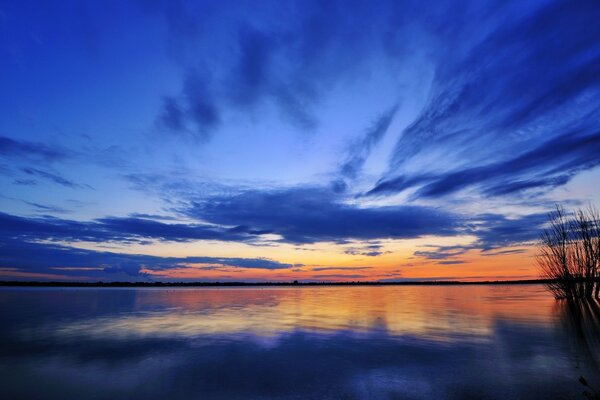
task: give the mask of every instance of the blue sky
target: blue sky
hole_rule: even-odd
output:
[[[139,0],[135,1],[8,2],[0,4],[0,267],[1,279],[184,280],[255,280],[318,279],[323,268],[336,278],[384,280],[445,277],[531,277],[536,276],[533,246],[547,214],[556,201],[575,207],[599,201],[600,129],[600,27],[596,22],[600,4],[594,1],[437,2],[426,5],[416,1],[347,1],[225,2]]]

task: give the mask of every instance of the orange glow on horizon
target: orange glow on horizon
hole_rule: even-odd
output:
[[[467,281],[535,279],[539,277],[534,257],[536,249],[519,249],[524,252],[494,255],[471,251],[450,260],[434,260],[416,257],[400,258],[395,254],[388,254],[378,257],[366,258],[327,264],[314,264],[274,270],[244,268],[222,265],[188,264],[166,270],[154,270],[143,267],[141,271],[154,279],[228,281],[290,281],[294,280],[305,281],[375,281],[398,280],[462,280]]]

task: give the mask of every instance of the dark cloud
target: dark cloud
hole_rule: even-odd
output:
[[[484,195],[491,196],[505,195],[529,189],[551,188],[565,184],[579,171],[595,167],[600,164],[600,160],[597,156],[600,152],[600,133],[584,134],[576,131],[564,134],[542,143],[533,149],[513,158],[489,164],[436,175],[423,175],[410,178],[400,177],[379,182],[368,194],[377,194],[402,191],[414,186],[421,186],[417,192],[416,197],[440,197],[473,186],[479,186]]]
[[[504,248],[522,245],[531,245],[539,239],[548,218],[547,213],[536,213],[513,218],[498,214],[486,214],[475,216],[466,224],[465,234],[476,236],[475,241],[468,245],[441,246],[433,245],[423,246],[432,250],[419,250],[414,252],[415,256],[433,260],[458,261],[453,259],[471,250],[478,250],[483,255],[498,255],[523,253],[524,249],[513,249],[501,250]],[[437,262],[443,265],[447,263]]]
[[[129,217],[154,220],[175,220],[175,217],[164,215],[151,214],[143,213],[133,213],[129,214]]]
[[[433,260],[443,260],[449,258],[455,257],[463,254],[472,248],[469,246],[444,246],[428,245],[423,247],[431,248],[433,250],[418,250],[413,253],[415,256]]]
[[[418,175],[409,177],[404,175],[392,178],[384,178],[378,181],[375,186],[366,193],[366,196],[399,193],[407,189],[412,187],[434,179],[434,175]]]
[[[345,162],[341,165],[340,170],[342,176],[350,179],[354,179],[360,171],[375,145],[379,143],[389,128],[398,109],[397,104],[389,110],[380,115],[366,131],[364,136],[351,145],[348,157]]]
[[[368,251],[363,251],[352,249],[348,249],[344,251],[345,254],[354,255],[360,255],[370,257],[376,257],[381,255],[385,253],[384,252],[376,250]]]
[[[277,38],[269,36],[265,33],[253,28],[245,27],[240,29],[238,36],[239,59],[234,73],[238,78],[238,83],[232,90],[232,100],[243,106],[255,103],[257,99],[264,95],[263,90],[266,90],[266,85],[269,79],[269,59],[276,48],[277,44]]]
[[[22,173],[44,179],[54,183],[65,187],[77,189],[82,188],[92,188],[88,185],[83,185],[76,183],[57,174],[35,168],[26,167],[21,169]]]
[[[274,106],[292,124],[304,130],[313,130],[318,124],[316,108],[322,96],[342,79],[352,77],[375,53],[381,58],[386,46],[386,28],[392,28],[395,23],[388,15],[399,7],[390,1],[379,8],[358,1],[351,7],[340,1],[308,1],[283,7],[273,4],[263,4],[258,15],[256,8],[241,4],[236,7],[196,7],[189,5],[175,7],[159,2],[152,10],[166,19],[179,54],[183,53],[185,74],[183,81],[183,96],[166,97],[159,118],[165,126],[177,131],[190,122],[201,120],[206,133],[218,127],[219,116],[228,113],[249,115],[265,104]],[[207,72],[201,86],[189,80],[190,74],[199,64],[205,66]],[[197,114],[189,112],[190,95],[197,93],[201,101],[193,101],[201,108]],[[211,87],[210,94],[206,93],[206,87]]]
[[[143,218],[126,217],[122,218],[114,217],[107,217],[88,222],[83,222],[50,217],[32,218],[22,217],[0,213],[0,235],[14,239],[33,240],[70,241],[76,242],[85,241],[102,243],[107,242],[131,242],[146,243],[148,239],[164,241],[182,242],[198,240],[249,241],[254,237],[253,233],[232,231],[228,229],[216,227],[208,225],[192,224],[165,223]]]
[[[70,212],[70,211],[64,208],[50,205],[46,205],[34,202],[24,201],[27,204],[31,206],[37,210],[43,212],[62,213],[66,213]]]
[[[207,77],[199,72],[191,72],[187,77],[184,86],[183,94],[187,103],[187,113],[196,125],[197,130],[205,139],[212,128],[216,127],[220,122],[220,117],[218,109],[213,100]]]
[[[176,97],[168,96],[163,99],[162,111],[158,118],[159,126],[164,126],[170,131],[182,134],[187,134],[194,138],[204,141],[209,139],[213,129],[219,125],[221,121],[220,111],[211,90],[208,77],[202,72],[195,70],[190,70],[184,81],[182,91],[180,95]]]
[[[126,236],[146,238],[155,238],[160,240],[175,241],[206,240],[244,240],[249,236],[207,225],[182,224],[172,223],[168,224],[147,219],[127,217],[123,218],[109,217],[95,220],[102,229],[108,232]]]
[[[202,212],[204,219],[219,219],[222,224],[228,226],[241,220],[249,224],[232,228],[201,224],[165,223],[146,218],[124,217],[107,217],[88,222],[73,221],[51,217],[22,217],[0,213],[0,266],[19,269],[28,272],[49,273],[53,267],[99,267],[98,277],[106,277],[106,272],[138,276],[141,268],[160,271],[183,266],[187,263],[201,263],[210,269],[244,268],[283,269],[297,268],[302,264],[286,264],[262,258],[174,257],[159,257],[84,250],[51,243],[51,242],[146,243],[150,240],[182,242],[200,240],[234,241],[252,243],[256,236],[269,232],[281,235],[285,241],[296,243],[310,243],[318,241],[335,241],[341,243],[348,239],[401,238],[458,233],[474,235],[477,239],[474,243],[466,246],[429,246],[431,250],[416,251],[414,256],[437,260],[442,264],[458,264],[457,256],[474,249],[484,252],[503,252],[503,248],[530,243],[538,238],[546,218],[546,214],[534,214],[511,219],[498,214],[486,214],[464,219],[423,207],[400,207],[360,208],[337,202],[324,192],[316,189],[298,189],[281,192],[247,192],[192,208],[190,212]],[[370,267],[315,267],[311,271],[326,271],[330,270],[343,271],[365,270]],[[367,256],[370,251],[381,253],[379,244],[366,244],[360,253]],[[68,275],[97,276],[88,270],[68,271]],[[360,278],[354,275],[344,275],[343,278]]]
[[[536,213],[513,218],[509,218],[505,216],[496,214],[488,214],[479,216],[474,219],[474,225],[473,230],[477,238],[476,246],[484,251],[488,251],[521,244],[531,244],[535,242],[539,239],[543,228],[548,220],[548,213]]]
[[[455,234],[459,228],[459,219],[454,215],[430,207],[412,206],[362,207],[345,203],[332,191],[320,188],[292,188],[283,190],[247,191],[232,195],[215,196],[202,201],[192,203],[189,209],[183,211],[198,219],[221,225],[242,226],[258,231],[271,232],[282,236],[285,241],[299,244],[326,241],[340,242],[351,239],[413,238],[425,235],[448,235]]]
[[[168,129],[175,131],[183,131],[185,127],[185,112],[179,104],[177,99],[170,97],[165,97],[163,100],[163,111],[159,119],[159,121],[165,125]]]
[[[600,150],[598,100],[600,96],[600,60],[598,44],[600,29],[595,21],[600,5],[595,2],[556,2],[537,6],[506,2],[496,7],[493,14],[488,12],[470,20],[458,30],[464,40],[447,51],[437,64],[429,101],[414,122],[404,130],[395,148],[389,170],[370,194],[393,193],[414,187],[419,188],[415,197],[438,197],[469,187],[475,187],[488,196],[515,194],[531,189],[544,190],[565,184],[576,172],[598,166],[597,155]],[[509,20],[500,17],[511,10],[513,16]],[[479,35],[465,36],[472,30],[479,31]]]
[[[594,167],[600,164],[600,133],[589,135],[579,135],[575,132],[570,132],[550,140],[528,152],[512,159],[485,166],[467,169],[440,177],[434,181],[425,185],[418,192],[419,196],[432,197],[440,196],[476,184],[482,185],[484,193],[492,196],[511,193],[534,187],[552,187],[566,183],[573,174],[581,169],[586,169]],[[540,177],[524,181],[519,178],[526,174],[533,174]]]
[[[373,268],[371,267],[363,266],[361,267],[316,267],[311,269],[311,271],[319,272],[320,271],[329,271],[333,270],[338,271],[350,271],[365,270]]]
[[[72,156],[71,152],[68,151],[59,147],[55,147],[45,143],[22,141],[3,136],[0,136],[0,157],[19,159],[34,159],[52,162],[66,159]]]
[[[442,265],[457,265],[466,263],[465,261],[457,260],[446,260],[442,261],[438,261],[437,264]]]
[[[390,252],[380,250],[384,247],[379,244],[368,244],[361,246],[354,246],[344,249],[344,254],[355,255],[360,255],[370,257],[375,257],[385,253],[389,253]]]
[[[525,252],[527,250],[523,249],[507,249],[509,250],[504,250],[492,251],[494,252],[489,251],[481,255],[486,256],[495,256],[499,255],[516,254],[520,254]]]
[[[272,270],[293,268],[293,264],[287,264],[264,258],[194,257],[160,257],[144,255],[96,251],[76,248],[60,245],[28,242],[23,240],[6,238],[3,232],[0,241],[0,267],[7,268],[16,268],[17,272],[61,274],[70,277],[84,276],[88,278],[112,280],[111,274],[124,274],[134,278],[145,279],[150,277],[141,272],[141,268],[168,273],[168,269],[184,267],[189,263],[208,264],[215,266],[248,269],[267,269]]]
[[[357,274],[318,274],[313,276],[314,279],[359,279],[366,278],[369,276]]]

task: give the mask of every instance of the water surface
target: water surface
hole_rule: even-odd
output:
[[[55,399],[74,398],[115,399],[290,399],[295,398],[338,399],[583,399],[586,388],[579,381],[580,375],[599,387],[598,350],[599,333],[597,308],[590,305],[576,311],[555,300],[539,285],[435,286],[223,288],[6,288],[0,289],[0,390],[9,399]]]

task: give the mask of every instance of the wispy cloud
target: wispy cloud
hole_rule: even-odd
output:
[[[371,267],[366,266],[363,266],[359,267],[315,267],[310,270],[313,271],[317,272],[324,271],[332,271],[330,270],[339,271],[354,271],[367,270],[373,268]]]
[[[381,181],[369,194],[393,193],[408,189],[413,186],[420,185],[415,197],[440,197],[470,187],[477,186],[487,196],[507,195],[530,189],[552,188],[567,183],[573,175],[582,170],[593,168],[600,164],[600,160],[597,156],[600,152],[600,133],[588,134],[583,134],[579,131],[564,134],[544,142],[539,146],[516,157],[490,164],[444,173],[425,175],[408,179],[404,177],[395,178],[388,181]]]
[[[383,245],[375,243],[368,243],[368,241],[365,245],[359,246],[351,246],[344,249],[344,254],[355,255],[360,255],[370,257],[376,257],[381,255],[385,253],[390,253],[387,251],[382,251]]]
[[[46,143],[24,141],[2,136],[0,136],[0,157],[3,157],[15,159],[23,159],[43,160],[49,162],[63,160],[73,156],[72,152],[57,146],[52,146]]]
[[[66,209],[61,207],[51,205],[47,205],[34,202],[25,201],[23,202],[27,204],[34,208],[38,211],[42,212],[61,213],[67,213],[70,211]]]
[[[349,153],[347,158],[340,167],[340,172],[343,177],[350,179],[354,179],[360,171],[375,145],[380,142],[388,130],[398,109],[398,105],[394,105],[393,107],[379,116],[365,132],[363,136],[357,140],[350,146]]]
[[[43,240],[81,242],[81,241],[98,242],[145,243],[149,239],[164,241],[183,242],[197,240],[249,241],[256,236],[254,232],[243,230],[243,231],[204,224],[193,224],[165,223],[144,218],[124,217],[106,217],[91,221],[85,222],[49,217],[29,218],[0,213],[0,233],[3,237],[26,240]]]
[[[414,122],[405,129],[397,143],[387,172],[371,191],[372,195],[390,194],[416,187],[415,199],[445,196],[467,188],[476,190],[487,196],[511,195],[534,189],[543,191],[566,184],[577,172],[597,166],[600,149],[600,111],[597,106],[600,95],[599,52],[598,41],[600,30],[592,17],[598,12],[598,5],[587,1],[574,6],[561,2],[544,5],[518,8],[509,22],[498,16],[515,5],[507,4],[499,9],[494,18],[489,15],[468,21],[461,31],[468,32],[470,27],[480,33],[467,38],[438,62],[429,101]]]
[[[313,279],[342,279],[340,280],[349,279],[361,279],[368,278],[368,276],[367,275],[355,274],[317,274],[313,276]]]
[[[82,188],[86,188],[91,189],[91,186],[84,184],[79,184],[72,181],[60,175],[46,171],[35,168],[26,167],[21,169],[22,172],[28,175],[37,177],[43,179],[47,180],[56,184],[66,187],[76,189]]]

